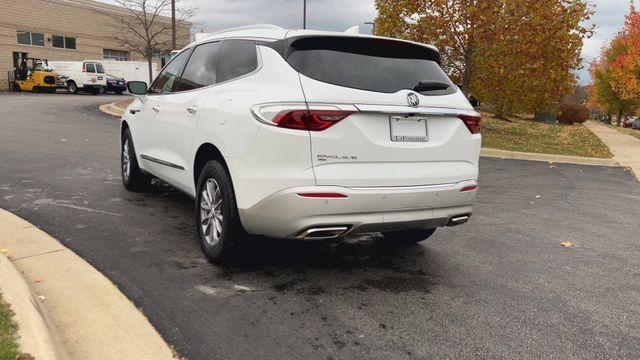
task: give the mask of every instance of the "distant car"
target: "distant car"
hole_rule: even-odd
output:
[[[102,87],[100,91],[101,94],[110,93],[114,93],[120,95],[126,90],[126,81],[122,78],[115,77],[107,74],[106,86]]]
[[[636,123],[637,118],[633,116],[628,116],[623,122],[623,127],[628,128],[633,128],[635,123]]]

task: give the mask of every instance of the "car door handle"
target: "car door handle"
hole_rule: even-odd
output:
[[[152,110],[157,113],[160,111],[160,107],[156,106],[154,106],[153,105]]]
[[[196,112],[197,114],[198,108],[194,107],[193,107],[189,107],[186,109],[189,114],[194,115]]]

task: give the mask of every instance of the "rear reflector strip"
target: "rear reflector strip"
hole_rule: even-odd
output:
[[[298,193],[297,195],[301,197],[310,198],[347,198],[348,196],[343,194],[337,193]]]
[[[477,185],[473,185],[471,186],[467,186],[461,189],[460,192],[465,192],[474,191],[478,189],[478,187]]]

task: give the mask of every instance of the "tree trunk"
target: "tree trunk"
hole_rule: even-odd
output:
[[[150,86],[153,80],[152,62],[152,57],[151,57],[147,59],[148,61],[148,68],[149,82],[149,86]]]
[[[618,113],[617,122],[617,127],[621,127],[622,121],[623,112],[621,108]]]

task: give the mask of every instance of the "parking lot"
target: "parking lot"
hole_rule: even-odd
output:
[[[569,165],[482,158],[479,199],[473,219],[462,227],[440,229],[426,244],[405,248],[384,242],[377,236],[352,238],[336,243],[317,243],[262,239],[251,240],[237,264],[226,269],[207,264],[196,242],[192,200],[166,185],[156,184],[152,194],[132,194],[122,187],[119,169],[119,121],[96,110],[99,104],[124,98],[84,95],[0,94],[0,206],[25,218],[64,243],[109,277],[146,315],[168,343],[187,359],[298,359],[409,359],[446,358],[529,359],[640,358],[640,188],[634,177],[622,168]],[[563,241],[575,242],[575,247],[560,247]]]

